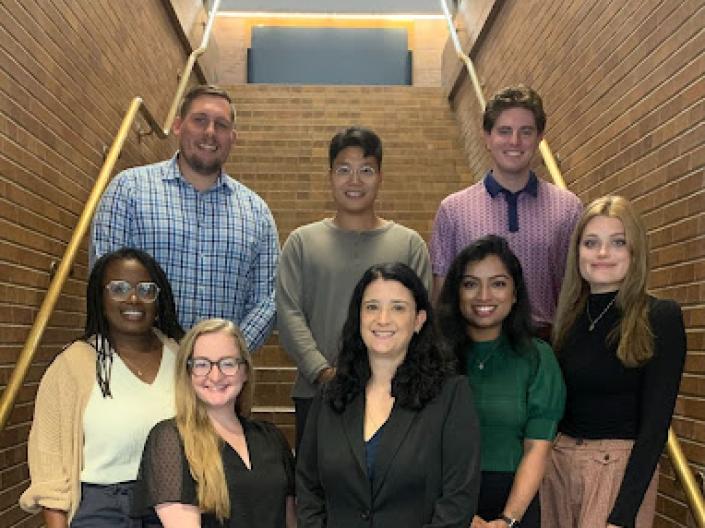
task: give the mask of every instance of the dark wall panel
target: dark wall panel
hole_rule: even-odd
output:
[[[410,83],[410,57],[408,51],[407,33],[406,29],[323,28],[254,27],[253,32],[248,71],[250,83],[301,84],[405,85]]]

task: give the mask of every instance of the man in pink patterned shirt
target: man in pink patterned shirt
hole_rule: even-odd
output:
[[[492,97],[486,106],[483,118],[483,126],[486,146],[493,160],[492,168],[482,180],[445,198],[437,211],[430,246],[434,285],[434,300],[437,296],[451,262],[462,249],[476,239],[489,233],[505,237],[522,264],[532,307],[532,314],[538,335],[545,337],[549,335],[563,276],[570,237],[582,208],[581,202],[574,194],[538,178],[530,169],[532,159],[542,138],[546,123],[546,117],[540,96],[530,88],[520,85],[503,89]]]

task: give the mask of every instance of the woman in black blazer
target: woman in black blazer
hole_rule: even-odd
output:
[[[355,288],[344,328],[336,375],[315,400],[308,419],[297,461],[297,508],[299,528],[334,527],[468,528],[475,512],[479,486],[479,430],[469,387],[465,378],[452,375],[436,344],[427,292],[416,274],[402,263],[375,265],[367,271]]]

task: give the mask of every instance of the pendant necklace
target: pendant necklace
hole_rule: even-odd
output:
[[[476,361],[476,364],[479,370],[483,370],[487,362],[493,355],[498,348],[497,344],[495,344],[495,345],[489,353],[484,358],[484,359]]]
[[[132,361],[128,361],[127,358],[122,355],[118,354],[121,359],[126,365],[131,370],[136,373],[138,377],[142,378],[143,377],[143,373],[141,369],[134,363]]]
[[[150,357],[148,357],[152,354],[151,352],[146,354],[146,361],[141,368],[137,362],[132,360],[128,360],[123,354],[117,353],[120,358],[127,367],[136,374],[139,378],[144,379],[144,374],[143,369],[146,370],[149,365]]]
[[[591,332],[594,330],[596,325],[601,319],[608,311],[615,302],[616,300],[616,294],[615,296],[595,319],[593,319],[590,313],[589,304],[589,297],[586,304],[586,312],[589,322],[588,331]]]

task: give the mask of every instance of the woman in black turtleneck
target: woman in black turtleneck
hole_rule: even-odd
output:
[[[657,484],[657,463],[664,446],[682,371],[686,348],[685,333],[680,307],[673,301],[656,299],[647,294],[648,250],[644,225],[627,199],[616,196],[608,196],[596,200],[586,208],[573,234],[554,329],[554,344],[567,386],[566,409],[552,453],[552,458],[540,491],[543,527],[556,528],[652,527]]]

